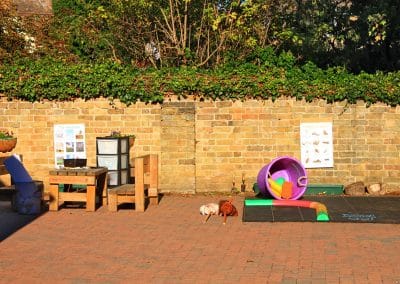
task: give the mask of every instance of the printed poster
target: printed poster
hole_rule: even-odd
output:
[[[64,164],[64,159],[86,159],[85,134],[85,124],[59,124],[54,126],[54,137],[55,159],[55,168],[62,168]]]
[[[308,122],[300,124],[300,132],[301,154],[301,161],[305,168],[320,168],[333,167],[333,143],[332,126],[332,122]]]

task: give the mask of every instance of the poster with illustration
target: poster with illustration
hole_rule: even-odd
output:
[[[55,168],[62,168],[64,164],[64,159],[86,159],[85,134],[85,124],[58,124],[54,126],[54,137],[55,159]]]
[[[334,162],[333,159],[333,143],[332,126],[332,122],[306,122],[300,124],[300,132],[301,154],[301,161],[305,168],[320,168],[333,167]]]

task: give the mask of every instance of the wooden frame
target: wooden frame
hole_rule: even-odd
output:
[[[135,180],[135,184],[127,184],[108,189],[108,210],[114,212],[118,211],[118,205],[125,203],[135,203],[135,211],[144,212],[145,208],[145,198],[149,199],[150,204],[154,205],[158,204],[158,156],[154,154],[151,154],[135,158],[134,162],[133,173]]]
[[[77,201],[86,202],[86,211],[90,211],[92,212],[96,210],[96,195],[100,196],[100,197],[105,195],[107,191],[107,168],[91,168],[87,169],[61,169],[51,170],[49,174],[50,192],[50,198],[49,211],[58,211],[59,205],[67,201]],[[86,192],[59,192],[59,184],[79,184],[86,185]]]

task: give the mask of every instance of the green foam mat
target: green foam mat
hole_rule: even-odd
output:
[[[329,222],[375,223],[387,223],[396,224],[400,223],[400,197],[386,196],[379,196],[375,197],[369,196],[359,196],[332,195],[328,196],[303,196],[302,200],[315,201],[324,204],[327,208],[329,218]],[[271,201],[265,201],[265,199],[247,198],[244,203],[243,214],[242,218],[243,222],[309,222],[326,221],[323,216],[317,216],[315,209],[302,207],[272,206],[267,204]],[[323,220],[317,220],[319,218]]]

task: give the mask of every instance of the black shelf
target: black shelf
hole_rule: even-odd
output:
[[[96,159],[98,167],[108,167],[108,186],[111,187],[117,186],[129,183],[130,179],[130,167],[129,160],[130,162],[129,151],[129,137],[96,137]]]

